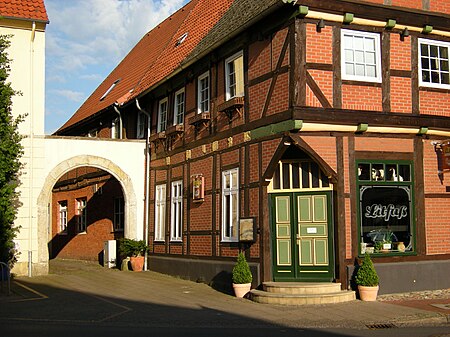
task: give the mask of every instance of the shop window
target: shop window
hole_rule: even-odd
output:
[[[77,228],[80,233],[86,232],[87,226],[87,199],[85,198],[79,198],[81,199],[76,199],[76,206],[77,224]]]
[[[177,181],[172,183],[171,196],[171,241],[182,241],[183,208],[183,190],[182,181]]]
[[[391,253],[398,254],[403,254],[414,251],[414,235],[413,226],[414,222],[413,209],[414,202],[413,197],[413,180],[411,162],[357,161],[357,188],[359,207],[359,215],[360,253],[381,254]]]
[[[165,224],[166,218],[165,214],[166,206],[166,184],[156,185],[155,200],[155,241],[165,241]]]
[[[59,202],[59,234],[66,234],[67,232],[67,200],[65,200]]]
[[[238,242],[239,222],[239,172],[238,167],[234,169],[222,172],[222,241],[227,242]]]
[[[118,198],[114,198],[114,230],[117,231],[123,231],[124,227],[124,219],[125,221],[124,214],[124,198],[122,197],[116,197]]]
[[[450,43],[448,42],[436,41],[424,39],[419,39],[419,81],[421,86],[435,87],[438,88],[450,89],[449,51],[450,47]]]
[[[371,82],[381,82],[381,63],[380,40],[380,34],[348,30],[343,29],[341,32],[341,40],[342,79],[347,80],[351,80]]]

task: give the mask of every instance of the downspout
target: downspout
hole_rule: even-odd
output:
[[[28,277],[32,277],[33,245],[33,209],[35,208],[31,207],[33,201],[33,175],[34,167],[33,163],[34,159],[34,150],[33,152],[34,144],[34,122],[33,124],[34,116],[34,99],[33,101],[34,93],[34,46],[36,27],[36,22],[33,20],[32,25],[30,40],[30,76],[29,80],[30,88],[30,113],[29,117],[30,123],[29,137],[30,141],[29,146],[29,159],[28,163],[29,167],[29,182],[28,191],[29,205],[28,209],[29,233],[28,264]]]
[[[150,159],[150,152],[149,141],[151,125],[151,114],[141,108],[137,97],[135,101],[137,106],[138,110],[147,116],[147,127],[146,140],[145,163],[146,161],[145,168],[145,194],[144,199],[145,197],[144,210],[144,238],[147,247],[148,245],[149,221],[148,213],[149,209],[149,187],[150,179],[149,175]],[[147,261],[148,257],[148,253],[146,250],[145,254],[144,271],[148,271],[148,263]]]
[[[118,104],[116,103],[114,103],[113,106],[114,110],[115,110],[119,117],[119,139],[121,139],[123,138],[122,129],[122,117],[120,112],[118,108]]]

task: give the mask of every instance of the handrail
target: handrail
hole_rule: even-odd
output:
[[[0,262],[0,277],[1,291],[3,292],[4,283],[6,282],[7,284],[7,294],[9,297],[10,293],[10,269],[6,263],[2,262]],[[4,273],[5,267],[7,272],[6,276],[7,280],[4,280]]]

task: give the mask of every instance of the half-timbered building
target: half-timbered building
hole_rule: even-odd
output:
[[[343,288],[349,287],[355,263],[364,253],[371,253],[381,279],[381,292],[391,292],[450,287],[450,189],[447,177],[450,130],[450,90],[449,67],[450,31],[450,3],[445,0],[301,0],[237,0],[231,1],[193,0],[146,35],[56,135],[86,135],[92,131],[109,136],[111,128],[117,138],[143,138],[148,142],[146,186],[145,236],[150,246],[149,269],[218,284],[228,280],[237,252],[244,251],[253,271],[255,287],[266,281],[298,281],[341,282]]]

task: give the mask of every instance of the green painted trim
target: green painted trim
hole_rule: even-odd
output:
[[[433,26],[429,25],[425,25],[423,28],[422,34],[423,33],[428,34],[432,32],[433,28]]]
[[[428,131],[428,127],[420,127],[418,134],[421,135],[423,135],[427,133]]]
[[[368,124],[366,123],[361,123],[359,124],[358,124],[356,132],[360,132],[361,133],[366,132],[368,128]]]
[[[270,125],[266,126],[254,129],[250,131],[250,135],[252,140],[260,138],[271,135],[272,134],[271,130],[272,130]]]
[[[300,130],[302,128],[303,120],[288,120],[255,129],[250,131],[251,139],[256,139],[288,131],[296,130]]]
[[[306,16],[308,14],[309,10],[308,6],[300,5],[298,9],[298,14],[301,15]]]
[[[390,29],[394,28],[396,24],[396,20],[394,19],[388,19],[386,23],[386,24],[385,28]]]
[[[351,23],[354,19],[354,14],[352,13],[345,13],[343,17],[343,23],[347,24]]]

